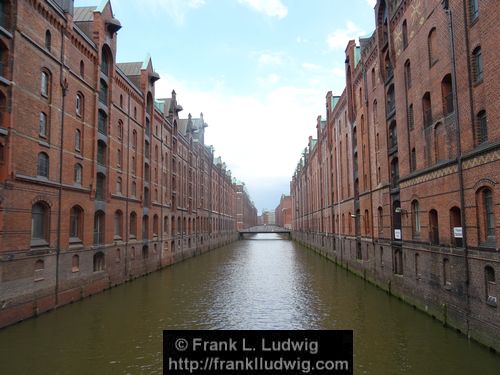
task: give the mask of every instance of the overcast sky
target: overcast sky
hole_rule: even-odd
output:
[[[156,84],[156,97],[169,97],[173,88],[176,92],[178,100],[185,110],[179,114],[185,119],[190,112],[196,118],[202,111],[207,124],[205,142],[214,146],[216,156],[221,156],[235,177],[244,181],[259,212],[264,208],[273,209],[277,206],[282,193],[289,194],[289,182],[310,134],[315,136],[317,115],[325,116],[325,97],[328,90],[340,95],[345,85],[344,52],[348,40],[371,34],[374,28],[374,0],[115,0],[111,2],[115,17],[119,19],[123,27],[118,33],[118,62],[143,61],[147,53],[151,54],[154,69],[162,76]],[[75,0],[75,6],[96,6],[100,0]]]

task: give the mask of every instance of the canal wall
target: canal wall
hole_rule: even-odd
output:
[[[0,302],[0,328],[2,328],[102,292],[107,289],[111,288],[164,268],[186,259],[226,245],[238,240],[238,232],[228,232],[215,235],[176,236],[165,241],[132,241],[126,244],[119,242],[109,246],[101,246],[97,249],[78,250],[79,258],[78,265],[72,265],[76,251],[70,251],[45,257],[45,266],[42,272],[35,273],[35,280],[33,274],[24,272],[27,262],[32,263],[31,259],[18,259],[10,263],[10,267],[0,268],[3,281],[0,285],[0,294],[3,298]],[[103,254],[103,262],[96,265],[94,258],[98,252]]]
[[[445,325],[451,327],[495,351],[500,354],[500,314],[496,304],[488,300],[485,292],[483,269],[489,264],[498,263],[500,254],[471,251],[465,256],[464,251],[455,248],[416,244],[392,245],[390,241],[375,241],[358,239],[354,237],[302,232],[292,232],[292,239],[298,243],[319,253],[337,264],[412,306],[441,321]],[[466,281],[467,267],[470,278]]]

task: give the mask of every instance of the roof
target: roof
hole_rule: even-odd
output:
[[[94,6],[91,6],[87,7],[75,7],[74,10],[74,16],[73,18],[74,22],[89,22],[93,21],[93,13],[96,9],[96,7]]]
[[[142,62],[130,62],[126,63],[117,63],[116,66],[127,76],[136,76],[140,75],[142,64]]]
[[[177,123],[178,127],[178,132],[184,135],[186,134],[187,127],[189,120],[190,119],[179,119]]]
[[[357,66],[360,60],[361,56],[361,48],[360,46],[356,46],[354,49],[354,63],[355,67]]]

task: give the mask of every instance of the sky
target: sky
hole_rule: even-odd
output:
[[[179,116],[186,119],[190,112],[196,118],[202,112],[209,126],[205,133],[205,144],[214,146],[216,156],[221,156],[235,178],[244,182],[251,197],[260,213],[265,208],[273,210],[278,204],[282,194],[289,194],[289,183],[310,135],[316,136],[316,120],[319,115],[325,117],[326,93],[330,91],[339,96],[345,87],[345,49],[348,41],[372,34],[374,27],[374,0],[113,0],[111,4],[115,16],[123,26],[118,33],[117,62],[143,61],[149,52],[155,70],[161,77],[155,88],[157,98],[170,97],[174,88],[177,94],[177,99],[184,109]],[[75,6],[96,6],[101,0],[75,0]]]

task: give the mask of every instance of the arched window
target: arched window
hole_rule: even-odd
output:
[[[488,133],[487,120],[486,111],[482,110],[477,114],[476,119],[476,130],[477,144],[481,144],[488,141]]]
[[[44,279],[44,268],[45,270],[44,260],[40,259],[39,259],[35,262],[34,267],[34,280],[36,281],[40,281]]]
[[[377,100],[374,100],[373,105],[373,122],[374,124],[378,124],[378,115]]]
[[[153,218],[153,236],[158,236],[159,230],[159,220],[158,215],[154,215]]]
[[[444,258],[443,261],[443,285],[446,287],[451,285],[450,274],[450,263],[448,258]]]
[[[105,258],[103,253],[101,252],[97,252],[93,257],[93,271],[96,272],[103,271],[105,268]]]
[[[107,76],[109,75],[110,61],[110,59],[108,53],[103,49],[102,53],[101,62],[101,73]]]
[[[80,163],[76,163],[74,167],[74,183],[80,185],[82,184],[82,166]]]
[[[97,163],[104,166],[106,165],[106,158],[107,148],[105,143],[101,140],[100,140],[96,143],[98,143],[97,152]]]
[[[50,53],[51,49],[51,34],[49,30],[47,30],[45,34],[45,47]]]
[[[433,209],[429,211],[429,239],[431,244],[439,245],[439,232],[438,215],[437,210]]]
[[[462,232],[461,217],[461,212],[460,208],[456,207],[452,207],[450,210],[450,232],[451,244],[454,246],[463,246],[462,241],[462,235],[461,230]],[[458,233],[455,232],[458,231]]]
[[[7,66],[8,54],[8,50],[4,44],[0,41],[0,76],[2,77],[6,77],[7,73]]]
[[[481,82],[483,79],[483,63],[481,47],[477,47],[473,52],[472,57],[472,65],[474,82],[477,83]]]
[[[438,60],[437,51],[436,52],[437,44],[437,35],[436,28],[432,28],[428,36],[428,51],[429,65],[430,67],[434,65]]]
[[[395,109],[396,107],[395,108],[396,103],[395,102],[395,98],[394,85],[391,84],[387,92],[387,110],[389,115],[391,113],[396,110]]]
[[[441,83],[442,99],[443,111],[443,115],[446,116],[454,111],[454,105],[453,100],[452,87],[451,74],[447,74],[443,79]]]
[[[40,112],[39,119],[39,136],[45,138],[47,137],[48,133],[47,120],[47,116],[44,112]]]
[[[432,109],[430,92],[426,92],[423,97],[422,99],[422,103],[423,119],[424,127],[428,127],[428,126],[432,125],[433,121],[432,114]]]
[[[122,179],[119,175],[117,178],[116,185],[116,191],[118,194],[122,194]]]
[[[75,106],[76,110],[76,114],[78,117],[82,117],[83,115],[83,110],[84,104],[83,95],[80,93],[79,92],[76,96],[76,104]]]
[[[108,101],[108,86],[105,81],[106,80],[101,79],[100,82],[99,98],[100,102],[106,105],[107,105]]]
[[[43,152],[38,153],[37,166],[37,174],[38,176],[48,178],[49,176],[49,158],[47,154]]]
[[[105,196],[105,176],[103,173],[99,173],[97,174],[96,183],[96,192],[95,199],[98,200],[104,200]]]
[[[444,125],[440,122],[435,125],[434,131],[434,150],[436,162],[442,161],[447,159],[446,144],[446,137]]]
[[[114,238],[116,239],[120,239],[122,238],[123,218],[123,214],[121,210],[116,210],[114,216]]]
[[[398,159],[396,156],[391,162],[391,182],[393,186],[397,185],[399,181],[399,164]]]
[[[99,110],[98,113],[98,131],[103,134],[106,135],[107,133],[107,115],[103,110]]]
[[[485,288],[487,303],[492,304],[490,305],[496,306],[497,304],[496,281],[495,272],[492,266],[487,265],[489,266],[486,266],[484,270],[485,280]]]
[[[42,71],[41,74],[41,95],[45,97],[48,97],[49,95],[50,77],[48,72],[44,71]]]
[[[164,216],[163,223],[163,232],[164,234],[168,234],[168,216]]]
[[[416,149],[414,148],[411,149],[410,162],[410,171],[412,172],[416,170],[417,161],[416,154]]]
[[[393,68],[392,63],[390,59],[389,53],[387,53],[385,57],[384,64],[385,62],[385,79],[386,81],[393,77]]]
[[[121,93],[119,99],[119,104],[122,109],[123,107],[123,96]]]
[[[48,205],[43,202],[38,202],[32,206],[32,221],[31,232],[32,246],[43,245],[47,245],[49,241],[49,220],[50,216],[49,209]]]
[[[144,215],[142,221],[142,239],[148,239],[149,237],[149,217],[146,215]]]
[[[412,223],[412,231],[413,237],[419,236],[421,228],[420,217],[420,212],[419,203],[417,200],[413,200],[411,204],[411,208],[412,212],[411,211]]]
[[[405,63],[404,68],[404,72],[406,87],[407,89],[411,88],[412,84],[411,73],[411,65],[410,60],[407,60]]]
[[[408,21],[404,20],[402,26],[402,33],[403,49],[406,49],[408,45],[408,33],[407,22]]]
[[[105,228],[105,213],[100,210],[95,213],[94,218],[93,239],[93,243],[96,244],[104,244]]]
[[[70,213],[70,232],[69,234],[70,238],[70,242],[81,242],[83,238],[83,210],[80,206],[76,205],[71,208]]]
[[[119,169],[122,165],[122,155],[121,150],[119,147],[117,150],[117,167],[119,167]]]
[[[131,190],[131,194],[134,198],[135,197],[137,196],[137,186],[135,181],[132,182]]]
[[[72,260],[72,272],[79,272],[79,255],[73,255]]]
[[[376,85],[376,73],[375,68],[372,68],[371,72],[371,76],[372,90]]]
[[[129,233],[131,238],[136,238],[137,234],[137,216],[135,212],[131,212],[130,216],[129,229]]]
[[[6,1],[1,1],[0,4],[0,27],[1,27],[8,30],[10,27],[10,3]]]
[[[137,148],[137,134],[136,130],[133,130],[132,135],[132,148],[135,149]]]
[[[76,129],[75,134],[75,150],[77,151],[81,151],[81,131],[78,129]]]

